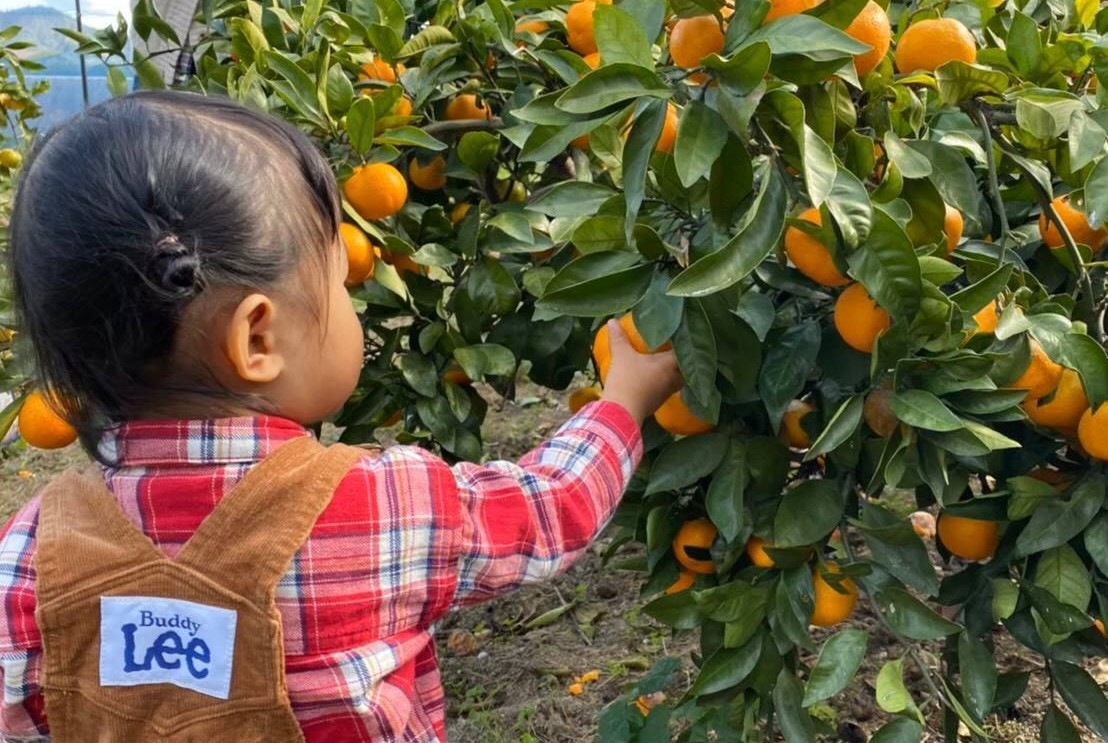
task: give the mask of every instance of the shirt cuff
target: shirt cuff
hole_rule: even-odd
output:
[[[605,437],[608,442],[617,448],[620,460],[626,464],[625,476],[627,480],[638,466],[643,456],[643,442],[641,429],[631,414],[620,404],[604,400],[599,400],[587,404],[565,424],[564,429],[583,427],[592,427],[599,425],[608,430],[612,435]]]

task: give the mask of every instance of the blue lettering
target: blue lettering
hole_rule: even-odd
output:
[[[208,676],[209,672],[207,668],[199,669],[194,666],[194,660],[199,661],[206,665],[210,663],[211,657],[210,649],[204,641],[198,638],[194,638],[190,642],[186,650],[186,660],[190,674],[197,679],[202,679]]]
[[[188,672],[196,679],[202,679],[208,676],[209,670],[197,664],[207,666],[211,660],[210,648],[201,638],[194,638],[185,646],[181,637],[177,632],[167,631],[159,635],[150,647],[146,648],[141,662],[136,660],[136,648],[135,635],[137,628],[135,624],[129,623],[121,627],[124,638],[124,672],[131,673],[150,671],[155,662],[162,669],[173,670],[181,667],[181,661],[173,656],[184,656]],[[145,623],[146,616],[139,620]]]
[[[154,654],[159,666],[166,669],[174,669],[179,668],[181,664],[179,660],[167,660],[166,655],[184,655],[182,640],[178,633],[171,631],[167,631],[158,636],[149,652]]]

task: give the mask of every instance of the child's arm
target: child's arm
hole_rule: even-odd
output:
[[[517,462],[493,462],[482,465],[462,464],[454,467],[462,509],[462,549],[455,604],[467,604],[489,599],[524,584],[545,580],[567,569],[609,521],[641,456],[640,423],[682,384],[672,352],[647,355],[635,353],[617,323],[608,324],[613,359],[602,400],[585,407],[553,436]]]

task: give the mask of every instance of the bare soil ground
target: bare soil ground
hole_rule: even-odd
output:
[[[672,654],[684,659],[683,676],[674,687],[678,694],[696,675],[689,656],[698,645],[694,634],[677,635],[639,612],[641,576],[603,566],[601,556],[610,540],[603,538],[563,576],[546,584],[529,587],[504,598],[449,616],[439,631],[439,652],[448,700],[448,740],[452,743],[578,743],[595,739],[599,712],[658,659]],[[568,416],[563,394],[521,384],[516,402],[506,402],[486,388],[481,391],[492,404],[484,431],[490,458],[517,458],[556,429]],[[826,713],[839,734],[826,740],[862,742],[889,718],[874,702],[874,682],[881,665],[904,654],[904,647],[881,627],[867,604],[862,602],[849,624],[871,630],[870,650],[856,682],[831,701]],[[987,728],[993,740],[1003,743],[1032,743],[1039,740],[1039,724],[1050,697],[1041,663],[1006,636],[996,636],[999,670],[1034,670],[1029,690],[1004,719],[991,719]],[[59,452],[21,451],[1,464],[0,515],[7,516],[33,495],[55,472],[86,459],[75,447]],[[937,731],[938,716],[919,672],[912,669],[906,674],[912,694]],[[599,680],[585,685],[584,693],[574,696],[566,691],[573,678],[591,670],[600,670]],[[1088,665],[1099,682],[1108,682],[1108,665],[1102,661]],[[938,664],[934,654],[923,653],[930,664]],[[938,733],[929,733],[925,741],[940,741]],[[1091,733],[1083,731],[1082,740],[1095,740]]]

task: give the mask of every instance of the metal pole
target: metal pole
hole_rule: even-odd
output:
[[[84,108],[88,108],[89,104],[89,98],[87,76],[86,63],[84,54],[80,54],[79,58],[82,86],[83,102]],[[82,16],[81,11],[80,0],[74,0],[76,12],[76,23],[78,33],[83,33]]]

